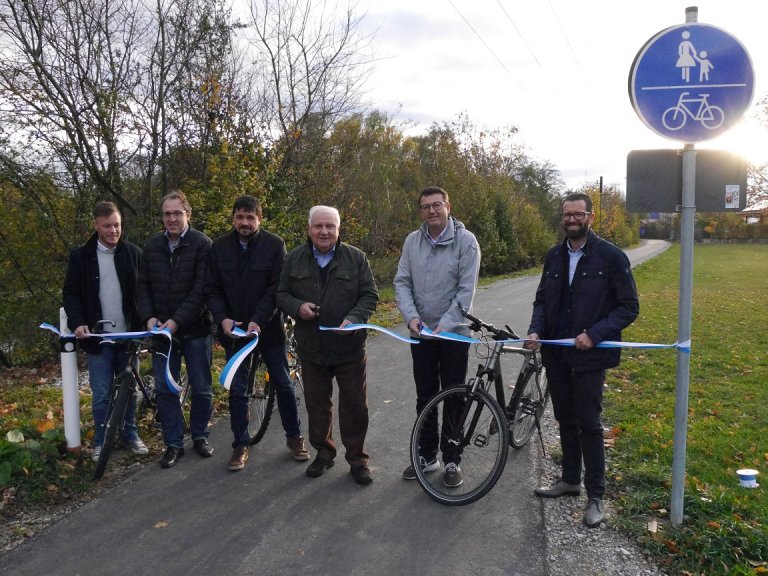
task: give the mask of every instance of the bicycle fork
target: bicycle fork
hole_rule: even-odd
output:
[[[487,446],[489,442],[489,436],[481,432],[474,434],[482,413],[483,403],[479,401],[474,403],[470,392],[463,403],[460,417],[454,421],[453,425],[446,435],[448,443],[458,450],[462,450],[466,446],[471,443],[480,448]],[[478,388],[482,388],[483,383],[481,379],[477,386],[470,384],[469,389],[474,390]],[[464,426],[470,416],[470,412],[472,412],[469,424]],[[489,435],[493,432],[489,431]]]

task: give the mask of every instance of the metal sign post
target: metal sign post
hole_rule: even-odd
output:
[[[629,81],[630,100],[639,117],[651,130],[664,137],[684,142],[682,169],[678,343],[689,343],[691,338],[693,255],[696,191],[696,151],[693,143],[715,137],[736,123],[751,103],[754,91],[754,74],[751,60],[743,45],[727,32],[713,26],[697,23],[698,9],[690,6],[686,11],[686,24],[668,28],[655,35],[641,48],[632,65]],[[690,367],[690,354],[678,349],[677,356],[674,442],[672,471],[671,520],[673,525],[681,525],[683,517]]]
[[[695,185],[696,151],[693,144],[685,144],[683,155],[681,220],[680,243],[680,264],[678,330],[678,342],[689,342],[691,337],[694,227],[695,223]],[[674,438],[672,472],[672,483],[670,517],[673,526],[682,524],[683,512],[687,437],[690,361],[690,353],[677,348],[677,355]]]

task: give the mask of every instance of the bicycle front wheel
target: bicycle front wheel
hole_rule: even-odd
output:
[[[517,449],[525,445],[531,438],[539,425],[549,397],[549,390],[543,369],[537,384],[533,369],[530,369],[523,381],[515,390],[509,406],[510,422],[509,426],[510,430],[509,437],[510,445]]]
[[[102,477],[118,436],[118,431],[122,428],[129,401],[134,392],[135,386],[132,372],[126,371],[116,378],[116,384],[118,387],[116,397],[107,418],[107,422],[105,427],[104,442],[102,448],[94,473],[94,479],[98,479]]]
[[[276,392],[275,388],[271,383],[268,378],[259,378],[257,373],[250,375],[250,380],[248,396],[248,411],[249,417],[248,430],[250,438],[250,445],[255,445],[262,439],[268,427],[275,402]]]
[[[416,479],[431,498],[445,505],[465,505],[480,499],[495,485],[504,469],[508,453],[508,433],[505,416],[500,406],[488,393],[481,389],[471,392],[464,386],[444,390],[435,396],[425,407],[415,422],[411,437],[411,461],[415,463]],[[441,468],[431,471],[424,471],[418,464],[422,455],[431,460],[433,449],[442,452],[434,455],[458,463],[463,476],[463,483],[454,487],[446,486]]]

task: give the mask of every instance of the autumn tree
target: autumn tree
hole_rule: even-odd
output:
[[[303,194],[313,195],[313,177],[312,164],[328,151],[326,138],[335,123],[359,110],[364,82],[370,71],[369,38],[362,34],[361,17],[352,7],[340,12],[335,4],[324,0],[306,2],[299,0],[250,0],[249,38],[255,61],[254,100],[260,107],[265,132],[270,138],[270,152],[275,159],[274,171],[270,175],[270,185],[281,214],[295,214],[303,211],[312,203],[301,198]]]
[[[637,217],[627,211],[624,197],[619,189],[611,184],[601,188],[597,185],[585,185],[578,191],[589,195],[592,200],[595,217],[592,227],[595,232],[604,238],[622,248],[630,247],[639,241],[639,222]]]

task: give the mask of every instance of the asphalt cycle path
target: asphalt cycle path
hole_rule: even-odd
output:
[[[532,493],[540,475],[541,447],[536,437],[522,450],[511,450],[503,476],[487,496],[469,506],[447,507],[431,500],[415,481],[404,481],[400,474],[409,463],[409,438],[415,415],[415,394],[408,345],[382,334],[369,339],[369,396],[370,422],[367,445],[375,480],[365,488],[354,483],[340,445],[336,465],[318,479],[305,476],[306,463],[294,462],[287,451],[276,408],[266,436],[253,450],[245,470],[232,473],[225,468],[231,452],[228,415],[221,416],[208,439],[217,451],[211,459],[201,459],[190,447],[174,468],[163,470],[156,461],[36,536],[0,558],[0,574],[18,576],[47,574],[96,576],[156,573],[166,576],[220,575],[348,575],[385,576],[417,574],[443,576],[471,574],[544,576],[548,573],[543,505]],[[496,282],[479,290],[473,309],[478,316],[499,326],[507,324],[524,336],[539,275]],[[667,243],[650,241],[630,252],[631,259],[645,259],[667,247]],[[479,361],[470,358],[470,372]]]

